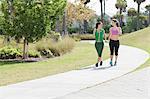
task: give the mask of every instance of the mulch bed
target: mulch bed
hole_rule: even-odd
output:
[[[0,59],[0,62],[14,62],[18,63],[27,62],[37,62],[47,60],[47,58],[29,58],[27,59]]]

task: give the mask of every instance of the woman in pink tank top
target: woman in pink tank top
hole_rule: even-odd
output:
[[[119,22],[115,19],[113,19],[112,22],[112,27],[110,28],[109,39],[110,54],[110,65],[113,66],[113,61],[114,51],[115,53],[115,61],[114,66],[118,65],[117,64],[118,52],[120,43],[119,40],[119,35],[123,33],[122,32],[120,25],[119,27]]]

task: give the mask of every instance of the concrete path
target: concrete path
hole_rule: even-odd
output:
[[[146,68],[146,69],[132,73],[129,74],[121,77],[117,79],[104,83],[103,83],[99,85],[93,86],[94,87],[84,89],[77,92],[72,93],[62,97],[56,98],[57,99],[150,99],[150,68]]]
[[[109,80],[123,75],[133,70],[142,64],[149,58],[149,54],[142,50],[135,48],[127,46],[122,46],[121,45],[119,54],[120,53],[118,62],[118,66],[114,67],[109,67],[109,60],[104,61],[103,67],[97,69],[93,68],[91,68],[80,70],[75,70],[68,72],[51,76],[35,80],[28,81],[12,85],[1,87],[0,88],[0,99],[51,99],[63,96],[69,94],[73,92],[76,92],[82,89],[89,87],[105,82]]]

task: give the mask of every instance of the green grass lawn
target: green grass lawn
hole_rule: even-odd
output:
[[[1,62],[0,65],[0,86],[11,84],[19,82],[28,80],[35,79],[51,75],[68,71],[81,68],[95,63],[97,59],[96,55],[97,57],[96,51],[94,47],[94,45],[87,43],[82,43],[78,42],[75,47],[71,52],[64,55],[63,56],[50,59],[49,59],[45,61],[33,63],[23,63]],[[150,53],[150,27],[136,32],[129,34],[127,34],[121,37],[121,44],[137,47],[142,49]],[[150,66],[150,58],[146,63],[139,67],[138,69],[141,69]],[[108,58],[109,56],[108,48],[105,48],[104,51],[103,56],[104,54],[104,59]]]
[[[39,78],[44,77],[50,75],[51,75],[68,71],[75,69],[79,69],[86,66],[90,65],[95,64],[96,60],[97,60],[97,56],[96,51],[93,44],[86,43],[82,43],[78,42],[75,47],[72,51],[72,52],[66,54],[60,57],[56,57],[56,58],[49,59],[45,61],[33,63],[9,63],[1,62],[0,65],[0,86],[11,84],[23,81]],[[105,55],[104,58],[105,59],[109,57],[109,51],[106,47],[106,49],[104,49],[104,53],[103,54]]]
[[[132,46],[142,49],[146,51],[150,54],[150,27],[143,29],[136,32],[134,32],[130,34],[125,35],[121,37],[121,44]],[[150,58],[148,61],[138,68],[137,69],[137,70],[142,69],[146,67],[149,67],[150,65]]]

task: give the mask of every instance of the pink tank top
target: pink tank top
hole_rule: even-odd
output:
[[[119,30],[116,28],[112,27],[111,30],[112,35],[118,35],[119,34]]]

